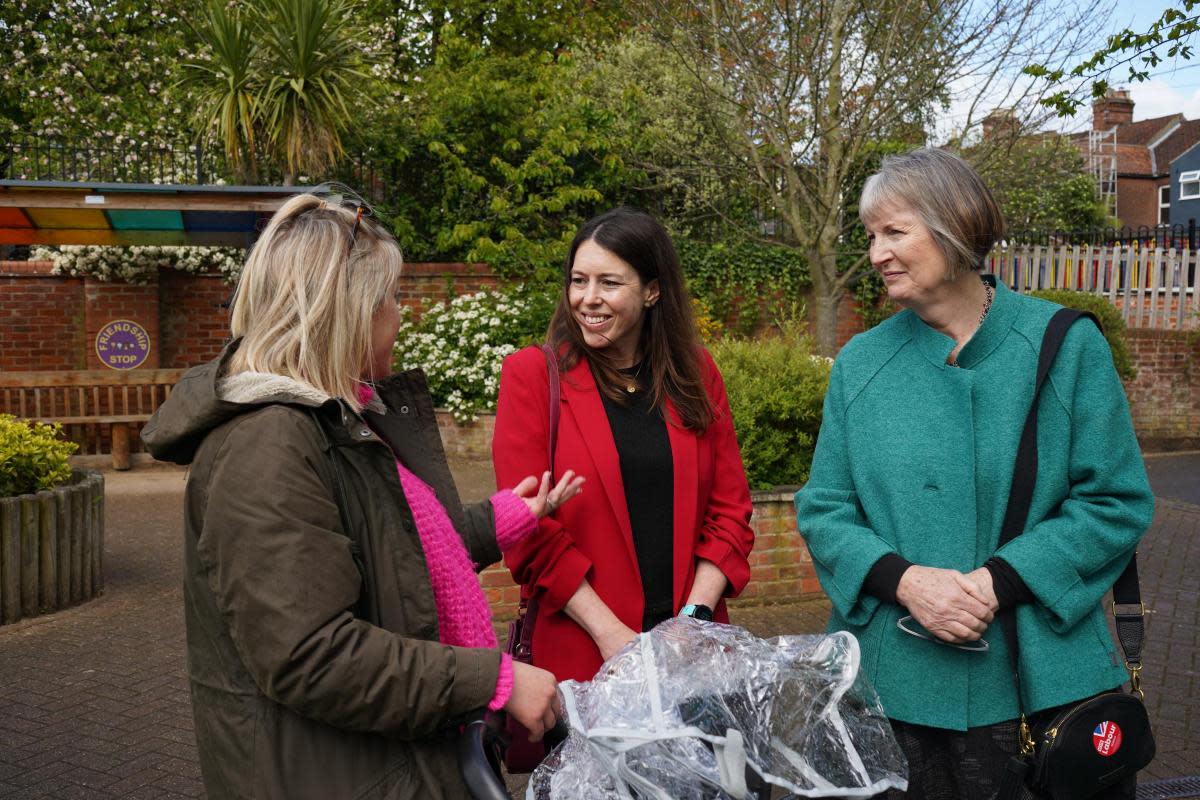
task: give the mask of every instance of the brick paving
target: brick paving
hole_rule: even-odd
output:
[[[100,599],[70,610],[0,628],[0,799],[171,800],[203,797],[193,737],[185,671],[180,554],[182,470],[140,467],[129,473],[107,473],[106,592]],[[1143,776],[1146,782],[1200,774],[1200,537],[1200,456],[1150,459],[1150,472],[1171,478],[1163,499],[1140,553],[1143,591],[1151,613],[1145,656],[1145,688],[1159,743],[1159,756]],[[738,610],[734,620],[761,636],[822,630],[829,608],[823,601]],[[467,497],[484,495],[482,470],[461,470]]]

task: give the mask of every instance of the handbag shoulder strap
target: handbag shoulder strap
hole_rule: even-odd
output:
[[[1095,321],[1093,315],[1064,307],[1053,315],[1044,334],[1039,354],[1033,394],[1020,439],[1015,463],[1011,489],[999,540],[998,547],[1002,546],[1022,532],[1026,523],[1036,482],[1038,467],[1037,443],[1039,398],[1046,379],[1068,330],[1073,323],[1084,316]]]
[[[549,468],[553,477],[554,465],[561,399],[561,382],[556,354],[549,344],[541,344],[541,349],[546,359],[547,363],[549,386],[549,417],[548,448]]]
[[[1022,533],[1027,521],[1038,472],[1037,437],[1037,415],[1040,395],[1052,365],[1071,325],[1084,316],[1100,327],[1098,320],[1089,313],[1064,307],[1054,314],[1045,331],[1039,355],[1033,395],[1019,442],[1009,498],[998,544],[999,548]],[[1119,641],[1126,658],[1126,665],[1133,674],[1140,670],[1144,625],[1135,554],[1113,587],[1114,613]],[[1009,609],[1000,615],[1017,691],[1018,705],[1023,708],[1018,664],[1019,648],[1013,610]],[[1117,605],[1137,605],[1139,610],[1137,614],[1120,614]]]
[[[553,479],[555,454],[558,432],[561,401],[561,381],[557,357],[552,347],[548,344],[542,344],[540,348],[547,362],[549,393],[548,465]],[[518,608],[518,617],[523,620],[520,630],[520,644],[526,653],[531,653],[534,623],[537,613],[537,600],[526,594],[526,587],[522,587]]]

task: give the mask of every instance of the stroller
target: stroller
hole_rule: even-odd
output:
[[[589,683],[566,681],[560,685],[569,734],[532,774],[525,796],[527,800],[762,800],[785,797],[871,797],[891,787],[907,789],[907,766],[873,689],[858,676],[858,641],[845,632],[824,636],[784,636],[764,641],[737,627],[683,618],[672,619],[641,635],[610,660]],[[510,797],[499,778],[497,730],[485,718],[472,722],[460,743],[460,760],[475,800],[497,800]]]

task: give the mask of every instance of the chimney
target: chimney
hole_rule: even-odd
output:
[[[1102,99],[1096,100],[1093,104],[1093,130],[1102,131],[1121,126],[1132,122],[1134,103],[1130,98],[1128,90],[1118,89],[1110,89]]]
[[[1018,130],[1018,123],[1014,110],[1009,108],[996,108],[985,117],[982,122],[982,136],[984,140],[989,140],[995,137],[1011,136]]]

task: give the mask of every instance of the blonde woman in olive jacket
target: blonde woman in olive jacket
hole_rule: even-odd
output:
[[[190,465],[185,502],[184,589],[189,675],[201,769],[209,799],[462,798],[467,794],[454,754],[455,723],[472,710],[503,707],[537,734],[555,721],[555,682],[551,673],[501,658],[481,588],[471,568],[499,560],[499,541],[519,539],[551,505],[568,500],[574,490],[568,481],[553,488],[533,478],[476,506],[462,507],[445,459],[424,377],[419,371],[387,376],[400,316],[395,303],[401,255],[390,235],[354,210],[308,194],[291,199],[276,213],[248,259],[235,298],[232,326],[236,339],[215,362],[190,370],[142,434],[155,457]],[[457,646],[446,632],[459,621],[491,646]]]

